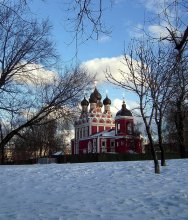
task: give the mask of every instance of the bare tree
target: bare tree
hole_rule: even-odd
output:
[[[107,4],[102,0],[93,1],[91,0],[75,0],[71,1],[67,1],[66,6],[68,25],[69,23],[70,29],[74,34],[74,38],[78,41],[81,37],[83,41],[91,39],[98,39],[98,38],[101,33],[109,34],[110,33],[109,29],[105,27],[105,23],[103,19],[103,14],[105,9],[109,8],[110,4],[111,5],[112,1],[108,2]]]
[[[174,0],[168,1],[164,0],[164,1],[155,2],[158,6],[158,11],[154,10],[157,13],[154,13],[152,18],[150,17],[149,21],[149,25],[158,25],[163,32],[153,35],[150,34],[146,26],[145,34],[153,40],[164,42],[167,42],[172,45],[176,54],[175,55],[176,59],[172,58],[174,62],[174,78],[176,78],[175,83],[171,88],[173,87],[177,89],[175,94],[176,98],[173,99],[177,102],[172,102],[176,107],[176,114],[175,121],[178,138],[180,147],[181,157],[185,152],[183,142],[184,125],[183,124],[185,114],[184,113],[185,98],[187,93],[187,88],[186,90],[187,83],[185,69],[183,75],[181,69],[182,64],[187,56],[188,28],[187,20],[188,20],[188,0]],[[101,25],[105,23],[101,19],[104,13],[101,6],[104,5],[104,1],[96,2],[96,4],[92,4],[92,1],[85,0],[87,1],[76,1],[76,5],[73,0],[73,5],[78,12],[72,21],[74,25],[74,33],[81,33],[84,35],[86,29],[84,25],[85,23],[86,25],[85,18],[91,18],[87,24],[96,31],[95,33],[100,33],[101,29],[95,27],[103,27],[101,26],[96,26],[99,24]],[[164,81],[160,80],[161,74],[158,74],[158,83],[163,85],[151,96],[155,99],[155,120],[158,129],[159,143],[162,153],[163,149],[161,147],[162,140],[161,131],[162,124],[160,118],[163,118],[166,107],[164,108],[164,99],[168,100],[167,99],[167,95],[164,88],[168,88],[168,92],[171,93],[169,86],[164,86],[165,83],[169,83],[170,77]],[[166,67],[165,73],[167,69],[168,69],[172,62],[169,60],[164,64]],[[99,12],[95,18],[95,16],[91,16],[90,12],[95,12],[95,10]],[[162,103],[160,100],[156,100],[156,97],[163,100]],[[172,76],[172,70],[168,73]],[[109,6],[113,1],[107,4]],[[160,94],[160,95],[154,94],[155,93]],[[169,102],[167,101],[167,102],[169,106]],[[92,34],[93,32],[89,32]]]
[[[55,82],[50,83],[52,84],[41,83],[38,85],[33,85],[29,86],[21,85],[23,86],[18,85],[19,89],[21,88],[20,93],[16,93],[16,96],[7,96],[8,100],[3,98],[2,103],[10,106],[8,110],[6,109],[1,109],[1,116],[3,119],[3,123],[2,123],[4,134],[2,139],[0,143],[0,149],[4,148],[7,143],[16,135],[17,135],[26,128],[35,125],[39,124],[46,118],[50,116],[50,120],[55,120],[59,118],[64,118],[64,119],[72,117],[75,113],[74,110],[77,106],[78,101],[83,93],[83,90],[89,85],[90,81],[88,76],[86,72],[77,69],[70,73],[65,74],[62,76],[58,75],[59,79]],[[17,85],[14,85],[15,90]],[[18,107],[15,110],[14,106]]]
[[[188,10],[188,2],[184,0],[178,0],[166,1],[164,0],[161,4],[161,9],[160,13],[158,13],[157,17],[159,25],[165,28],[166,29],[168,34],[161,37],[161,40],[166,40],[170,42],[174,45],[174,49],[177,50],[177,61],[181,61],[182,54],[186,48],[188,40],[188,26],[187,22],[188,14],[187,8]]]
[[[188,49],[187,45],[188,41],[188,26],[187,22],[188,16],[188,1],[180,0],[174,0],[169,2],[165,0],[162,4],[162,11],[158,14],[157,18],[160,26],[163,26],[166,30],[167,34],[163,36],[160,40],[170,42],[176,53],[174,55],[176,59],[174,59],[174,67],[173,69],[174,73],[173,90],[176,91],[171,101],[172,106],[168,109],[174,109],[174,121],[177,132],[177,137],[179,145],[181,158],[186,156],[184,141],[184,131],[185,109],[185,102],[188,92],[187,88],[188,86],[187,60],[188,54]]]
[[[38,157],[49,156],[60,149],[60,141],[57,137],[57,122],[55,121],[51,121],[49,122],[45,120],[42,125],[36,125],[26,128],[25,131],[22,131],[19,136],[16,136],[16,140],[14,140],[15,150],[14,148],[15,154],[15,160],[19,160],[20,159],[25,160],[33,158],[37,159]],[[27,151],[27,157],[25,154]]]
[[[22,76],[25,72],[26,77],[27,75],[28,69],[23,69],[29,64],[40,64],[44,66],[51,65],[56,59],[57,55],[56,55],[53,43],[49,37],[51,28],[48,21],[40,23],[36,20],[32,19],[28,19],[25,14],[25,8],[20,3],[9,3],[8,2],[6,6],[4,0],[4,4],[0,3],[0,43],[0,68],[1,72],[0,79],[0,90],[9,90],[9,84],[14,78],[19,76],[21,71]]]
[[[111,7],[113,0],[108,1],[100,0],[92,1],[94,0],[67,0],[69,1],[65,1],[64,6],[66,13],[65,23],[65,27],[66,31],[70,33],[72,36],[71,40],[68,44],[75,44],[75,52],[74,56],[77,58],[80,45],[84,44],[85,43],[89,40],[98,40],[102,35],[109,36],[111,32],[111,28],[110,27],[106,27],[104,18],[105,10],[109,9]]]
[[[128,54],[129,55],[125,54],[125,70],[120,70],[121,79],[117,79],[109,70],[106,74],[108,81],[117,86],[121,87],[126,90],[132,92],[137,95],[139,102],[139,110],[145,126],[148,138],[150,143],[151,151],[154,161],[155,169],[155,173],[160,173],[160,169],[155,149],[154,144],[152,133],[152,123],[154,115],[154,104],[151,99],[151,93],[150,88],[148,84],[148,79],[150,79],[152,68],[151,70],[152,58],[150,52],[146,48],[146,43],[141,44],[139,41],[139,44],[134,44],[136,43],[131,44],[129,50]]]
[[[150,74],[148,75],[148,79],[147,83],[149,87],[151,94],[151,99],[154,105],[154,118],[156,126],[157,126],[158,142],[161,153],[161,165],[165,167],[165,154],[163,144],[163,133],[162,129],[164,126],[164,124],[166,113],[171,102],[172,97],[174,97],[175,93],[176,93],[174,87],[173,83],[174,75],[174,61],[173,50],[170,45],[163,44],[162,42],[158,42],[155,48],[155,44],[151,44],[151,47],[148,49],[151,51],[151,55],[152,61],[149,67],[150,69]]]
[[[86,71],[78,68],[74,68],[57,73],[50,71],[45,71],[44,67],[51,67],[57,57],[53,44],[50,40],[50,27],[47,20],[39,24],[36,20],[30,19],[26,15],[24,5],[22,5],[20,1],[1,1],[0,4],[0,115],[1,119],[0,124],[1,136],[0,147],[2,155],[5,149],[4,148],[11,140],[15,135],[19,135],[23,130],[34,125],[40,124],[43,119],[51,116],[54,120],[62,117],[66,118],[71,117],[83,91],[87,87],[91,81]],[[4,158],[3,154],[1,158],[3,163]]]
[[[187,61],[188,57],[182,54],[181,61],[179,61],[176,65],[174,69],[173,88],[175,92],[174,96],[171,99],[169,110],[174,116],[173,119],[175,126],[176,130],[177,142],[179,143],[179,147],[180,155],[182,158],[187,157],[186,152],[186,147],[184,143],[184,123],[187,109],[186,108],[186,103],[188,91],[188,73],[187,68],[188,70]]]

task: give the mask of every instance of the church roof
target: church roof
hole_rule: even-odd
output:
[[[124,101],[123,100],[122,109],[117,112],[116,115],[117,116],[132,116],[132,115],[131,111],[126,108],[126,105]]]
[[[84,98],[81,102],[81,106],[88,106],[89,104],[89,103],[86,99],[84,95]]]
[[[89,101],[91,103],[97,103],[97,100],[101,100],[102,96],[101,95],[98,91],[96,87],[95,88],[93,93],[91,93]]]
[[[106,105],[111,105],[111,101],[106,94],[106,98],[103,100],[103,104]]]

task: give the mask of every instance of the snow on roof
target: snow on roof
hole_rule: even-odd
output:
[[[59,151],[53,154],[55,156],[61,155],[64,155],[64,152],[63,151]]]
[[[110,130],[99,132],[90,136],[91,137],[96,137],[100,136],[109,137],[115,136],[115,130],[114,129],[110,129]]]

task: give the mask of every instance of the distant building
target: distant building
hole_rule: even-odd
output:
[[[108,96],[101,102],[102,97],[95,86],[94,92],[90,96],[89,101],[84,97],[81,103],[82,109],[81,115],[78,120],[76,120],[74,125],[75,129],[75,138],[71,142],[72,154],[77,154],[100,153],[142,153],[142,142],[140,136],[134,133],[134,118],[132,115],[131,111],[127,110],[124,100],[122,104],[122,109],[116,113],[115,120],[112,116],[110,109],[111,101]],[[104,104],[104,112],[102,112],[102,107]]]

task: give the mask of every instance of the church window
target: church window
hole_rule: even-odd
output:
[[[85,137],[85,126],[83,129],[83,137]]]
[[[92,144],[90,140],[88,143],[88,153],[92,153]]]
[[[79,137],[82,138],[82,129],[80,127],[80,133]]]
[[[118,123],[120,122],[116,123],[116,134],[119,134],[120,132],[120,123]]]
[[[113,139],[110,143],[110,150],[111,152],[115,152],[115,143]]]
[[[132,123],[128,122],[130,123],[127,123],[127,134],[132,134]]]
[[[96,124],[97,121],[96,117],[95,119],[94,117],[93,122],[95,122]]]
[[[101,152],[104,153],[105,153],[107,149],[106,148],[106,141],[104,140],[102,140],[102,147]]]
[[[87,127],[87,136],[89,136],[89,127]]]
[[[88,127],[83,128],[85,129],[85,137],[88,137]]]
[[[79,139],[79,130],[78,128],[76,134],[77,132],[77,139]]]
[[[97,144],[96,139],[93,139],[93,153],[97,153]]]
[[[120,129],[120,123],[118,123],[117,128],[118,126],[118,132]]]

